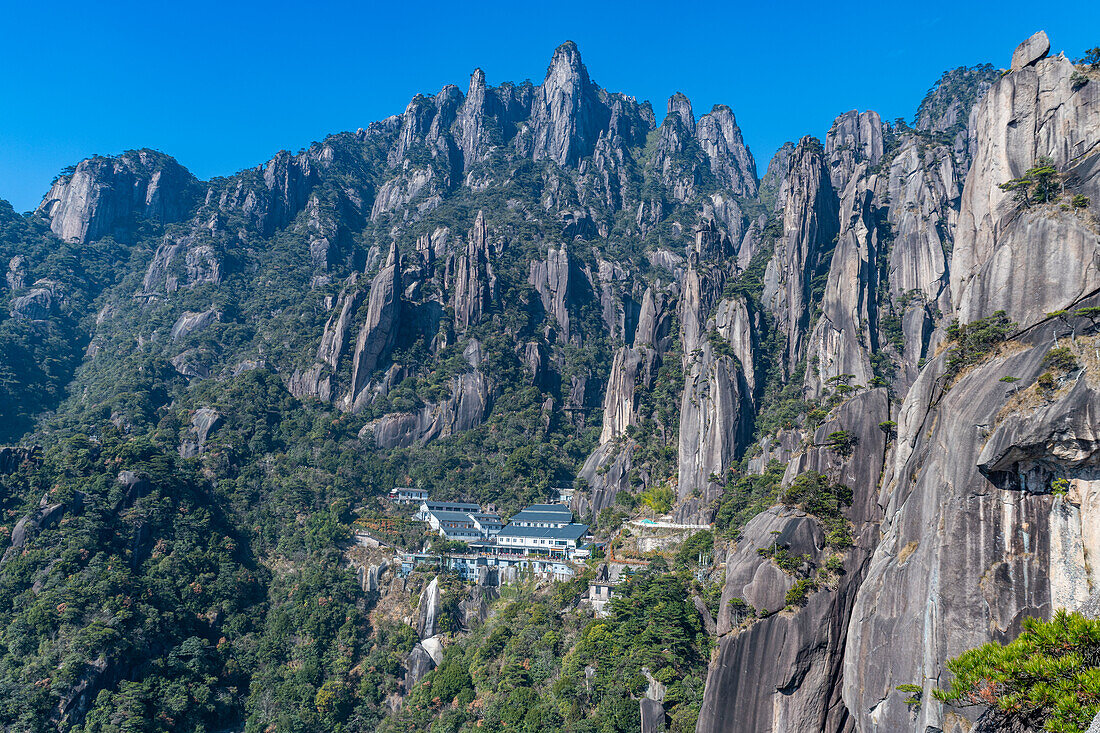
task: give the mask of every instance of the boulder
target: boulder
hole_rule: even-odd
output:
[[[406,659],[405,668],[404,689],[406,694],[411,691],[414,686],[434,668],[435,664],[431,655],[421,643],[417,643]]]
[[[1050,42],[1045,31],[1040,30],[1018,45],[1013,54],[1011,62],[1011,71],[1017,71],[1031,65],[1046,57],[1050,49]]]
[[[647,697],[639,700],[641,724],[640,729],[642,733],[657,733],[665,728],[666,716],[663,704],[657,700],[653,700]]]
[[[220,313],[213,309],[200,312],[185,312],[176,322],[173,326],[170,333],[170,339],[174,341],[181,339],[206,327],[220,318]]]

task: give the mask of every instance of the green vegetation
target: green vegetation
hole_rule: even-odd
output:
[[[7,201],[0,200],[0,262],[4,264],[15,297],[27,297],[34,290],[50,293],[40,306],[49,312],[45,318],[29,319],[12,314],[7,304],[0,308],[0,444],[13,443],[33,427],[34,416],[58,407],[88,345],[90,325],[94,320],[95,298],[107,287],[117,282],[123,269],[119,266],[140,263],[141,253],[130,252],[109,237],[87,245],[75,245],[58,240],[40,218],[18,215]]]
[[[947,336],[952,345],[949,349],[946,361],[945,377],[949,382],[965,369],[984,360],[997,346],[1007,340],[1016,327],[1015,323],[1008,320],[1007,315],[1004,310],[998,310],[991,316],[977,320],[968,324],[959,324],[957,320],[952,322],[947,330]]]
[[[741,475],[732,477],[723,490],[714,519],[715,528],[728,537],[736,537],[742,527],[752,518],[777,502],[781,482],[787,466],[773,458],[765,468],[762,474]]]
[[[785,596],[785,603],[789,606],[797,606],[802,605],[806,601],[810,594],[816,590],[817,585],[813,579],[807,578],[803,578],[796,581],[788,591]]]
[[[920,705],[923,693],[923,689],[919,685],[909,684],[897,685],[895,689],[906,694],[909,697],[904,701],[907,706],[915,707]]]
[[[1064,373],[1072,372],[1079,368],[1079,364],[1073,351],[1068,347],[1060,347],[1052,348],[1044,357],[1043,362],[1049,369]]]
[[[1001,190],[1013,193],[1017,202],[1027,207],[1035,203],[1050,203],[1061,191],[1060,175],[1051,158],[1045,156],[1039,158],[1035,165],[1026,171],[1024,175],[998,185]]]
[[[936,699],[952,705],[989,707],[996,711],[1003,723],[1035,727],[1054,733],[1084,733],[1100,706],[1100,622],[1060,608],[1049,622],[1033,618],[1023,620],[1024,630],[1018,638],[1005,645],[993,642],[971,650],[948,662],[948,668],[955,677],[947,689],[932,692]]]
[[[701,700],[709,644],[690,596],[688,575],[657,570],[638,573],[616,588],[609,618],[593,620],[577,613],[559,612],[585,588],[587,581],[559,584],[553,591],[561,597],[527,588],[500,602],[501,608],[486,624],[447,648],[444,662],[415,689],[400,711],[381,724],[380,732],[538,730],[632,732],[639,728],[639,706],[634,696],[643,694],[647,683],[642,667],[668,687],[665,705],[671,720],[669,731],[693,732]],[[594,678],[586,680],[585,667],[595,667]]]
[[[255,168],[209,182],[208,194],[186,203],[198,224],[119,221],[115,235],[79,247],[57,240],[43,219],[0,204],[0,263],[10,263],[10,300],[38,291],[49,317],[0,308],[0,442],[42,443],[42,463],[0,477],[1,540],[14,541],[16,522],[43,514],[4,559],[0,582],[0,728],[38,733],[59,728],[75,733],[138,731],[550,731],[636,731],[645,670],[668,687],[669,731],[694,731],[710,649],[692,595],[717,615],[723,583],[695,570],[752,517],[779,501],[816,515],[834,552],[815,560],[774,544],[764,554],[795,578],[787,603],[797,605],[844,570],[840,550],[851,542],[848,488],[807,472],[783,489],[784,465],[772,459],[759,477],[730,470],[716,509],[716,532],[700,532],[618,588],[608,619],[575,607],[593,572],[548,588],[506,587],[489,621],[459,632],[467,583],[443,572],[440,627],[447,638],[444,662],[411,691],[403,690],[404,660],[417,642],[393,596],[363,590],[349,561],[352,529],[368,527],[398,545],[420,545],[423,529],[381,499],[395,485],[430,489],[434,497],[491,503],[506,514],[573,484],[601,434],[601,394],[617,349],[630,344],[638,292],[671,274],[650,257],[657,248],[682,252],[701,208],[721,188],[697,139],[684,134],[676,151],[660,150],[661,133],[637,134],[606,178],[510,155],[512,131],[484,131],[497,147],[461,172],[479,185],[458,185],[448,152],[413,135],[402,167],[389,160],[395,141],[384,124],[362,134],[336,134],[316,145],[307,181]],[[783,234],[782,216],[754,199],[736,197],[745,223],[765,215],[758,248],[744,272],[724,282],[723,297],[742,299],[759,328],[754,437],[818,425],[861,388],[850,374],[830,379],[821,402],[805,400],[806,360],[792,366],[785,335],[763,305],[764,277]],[[680,323],[665,315],[635,385],[636,422],[615,446],[630,466],[629,489],[594,518],[598,530],[615,530],[632,510],[671,511],[684,378]],[[399,326],[355,415],[336,408],[351,378],[350,350],[369,307],[368,284],[395,241],[406,273]],[[369,422],[457,400],[453,385],[476,368],[485,379],[484,413],[465,431],[445,413],[432,439],[382,451],[358,436]],[[459,329],[452,302],[453,258],[480,209],[490,228],[494,291],[480,320]],[[346,293],[359,293],[339,360],[323,368],[331,396],[296,399],[287,387],[317,362],[319,340]],[[561,241],[569,245],[568,335],[529,281],[531,266]],[[430,171],[431,179],[405,210],[371,212],[371,202],[400,170]],[[805,274],[811,322],[818,315],[836,239],[825,231]],[[921,111],[938,116],[985,83],[982,70],[943,80]],[[905,295],[869,323],[897,353],[903,350]],[[875,213],[880,304],[889,301],[885,276],[893,234],[883,209]],[[193,333],[173,332],[182,315],[210,311],[218,317]],[[881,350],[872,356],[876,387],[892,380],[897,366]],[[841,429],[826,438],[831,451],[850,456],[857,436]],[[202,409],[218,416],[199,451],[196,420]],[[469,545],[433,538],[433,553],[467,552]],[[731,344],[714,331],[706,335],[716,354],[733,357]],[[669,191],[668,175],[690,183],[690,201]],[[624,305],[620,324],[605,322],[606,299]],[[606,260],[630,274],[602,284]],[[722,283],[724,264],[702,262],[700,269]],[[586,212],[587,227],[561,222],[567,211]],[[736,598],[729,605],[738,620],[757,613]],[[86,718],[72,704],[81,688],[87,692]],[[1040,172],[1023,194],[1034,198],[1045,180]],[[464,356],[476,340],[481,359],[475,368]],[[530,347],[539,351],[539,370],[525,361]],[[422,567],[409,582],[413,592],[426,577]],[[419,96],[412,109],[428,113],[430,102]]]
[[[705,564],[709,564],[708,558],[713,560],[714,554],[714,533],[705,530],[696,533],[687,538],[677,551],[674,558],[675,567],[679,569],[692,568],[697,565],[700,557],[704,558]]]
[[[644,505],[657,514],[665,514],[670,510],[675,499],[675,494],[671,487],[666,484],[661,484],[648,488],[640,494],[638,498]]]
[[[1048,396],[1055,391],[1066,375],[1078,369],[1079,365],[1075,353],[1068,347],[1057,347],[1052,349],[1044,356],[1043,363],[1048,369],[1037,377],[1036,383],[1039,391]]]
[[[918,108],[914,118],[914,128],[923,121],[933,122],[941,118],[952,106],[957,104],[959,110],[969,110],[979,101],[981,94],[998,78],[998,72],[989,64],[983,64],[972,67],[961,67],[945,72],[937,82],[928,92]],[[944,137],[948,140],[953,140],[956,134],[966,126],[965,114],[960,114],[955,124],[944,132]]]
[[[850,431],[844,430],[831,432],[826,438],[825,447],[843,457],[849,457],[858,443],[858,435]]]
[[[792,555],[787,547],[774,544],[757,549],[757,553],[760,557],[771,559],[780,569],[789,574],[797,574],[802,567],[810,562],[810,556],[805,554],[799,555]]]
[[[846,485],[829,481],[825,475],[814,471],[807,471],[796,477],[779,498],[782,503],[792,506],[797,506],[807,513],[812,514],[820,520],[826,532],[826,544],[839,550],[848,546],[852,543],[850,523],[843,513],[844,508],[852,503],[852,491]]]
[[[1080,58],[1077,59],[1073,62],[1078,65],[1086,65],[1093,69],[1100,68],[1100,45],[1086,50],[1085,54]]]

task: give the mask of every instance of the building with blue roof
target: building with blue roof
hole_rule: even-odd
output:
[[[567,522],[554,526],[540,526],[518,525],[513,521],[503,528],[495,537],[497,552],[528,555],[541,555],[573,558],[587,554],[588,525]]]
[[[560,528],[572,523],[573,517],[572,511],[568,507],[558,504],[535,504],[525,508],[511,518],[510,524],[522,527],[551,528]]]

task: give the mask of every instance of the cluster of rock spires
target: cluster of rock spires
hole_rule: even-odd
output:
[[[449,396],[372,419],[360,435],[382,449],[413,446],[476,428],[490,416],[498,388],[483,366],[483,334],[503,324],[505,286],[546,317],[540,337],[516,344],[515,355],[533,386],[561,383],[561,401],[547,397],[549,410],[603,409],[599,444],[577,474],[588,483],[573,507],[581,513],[614,506],[616,494],[667,480],[638,463],[636,427],[654,418],[642,410],[663,366],[673,365],[683,378],[677,424],[660,425],[676,446],[676,520],[708,521],[730,472],[760,436],[756,426],[777,385],[794,384],[804,399],[821,402],[842,384],[858,386],[813,428],[802,421],[760,441],[746,465],[758,470],[772,457],[788,464],[785,482],[810,469],[853,488],[854,544],[843,553],[843,574],[792,610],[784,600],[794,580],[756,552],[779,539],[818,566],[827,558],[820,522],[798,510],[773,508],[750,521],[725,559],[726,579],[698,731],[967,731],[973,714],[932,703],[931,690],[946,681],[945,660],[984,641],[1014,637],[1024,617],[1083,606],[1095,593],[1100,454],[1095,322],[1074,312],[1100,303],[1096,202],[1100,202],[1100,80],[1074,81],[1075,67],[1040,32],[1016,49],[1009,72],[961,68],[929,94],[911,127],[885,125],[875,112],[845,112],[821,141],[809,136],[779,149],[761,180],[730,108],[720,105],[697,119],[686,96],[674,94],[660,123],[650,105],[594,85],[571,42],[557,49],[542,83],[489,87],[478,69],[464,94],[455,86],[413,100],[403,113],[217,182],[201,183],[169,157],[148,150],[84,161],[58,179],[38,210],[58,237],[75,242],[127,237],[142,218],[165,226],[135,299],[169,303],[178,291],[225,284],[240,253],[286,231],[306,238],[314,289],[340,288],[326,297],[327,321],[293,363],[272,364],[294,395],[358,413],[380,404],[411,372],[389,358],[411,332],[429,339],[433,355],[458,347],[467,367],[448,379]],[[503,282],[503,265],[524,245],[492,209],[425,232],[420,225],[457,193],[500,189],[532,163],[543,188],[526,216],[554,230],[525,265],[526,282]],[[1002,309],[1016,325],[1015,346],[953,380],[942,345],[949,321],[972,322]],[[997,185],[1019,176],[1043,156],[1052,158],[1068,191],[1095,202],[1083,211],[1057,205],[1024,209]],[[208,357],[187,341],[225,316],[213,307],[181,314],[165,340],[179,345],[170,363],[188,378],[216,373]],[[1084,366],[1055,397],[1038,407],[1016,397],[1044,372],[1043,356],[1068,338]],[[607,379],[597,385],[594,373],[563,373],[564,353],[593,339],[583,320],[592,312],[614,352]],[[62,290],[47,283],[25,284],[14,259],[8,273],[13,317],[47,319]],[[197,456],[220,417],[213,410],[197,412],[180,453]],[[611,236],[648,242],[643,261],[609,255]],[[844,456],[826,446],[835,430],[853,435],[859,450]],[[431,588],[422,599],[421,639],[433,638]],[[898,684],[920,684],[926,705],[906,706]],[[414,677],[430,668],[433,650],[422,640]],[[743,624],[738,603],[768,613]],[[1049,492],[1052,477],[1070,481],[1068,494]],[[46,505],[27,522],[50,521]],[[255,367],[259,353],[230,370]]]

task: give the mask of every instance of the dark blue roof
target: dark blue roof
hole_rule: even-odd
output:
[[[556,539],[578,540],[586,534],[589,526],[582,524],[568,524],[560,528],[538,527],[525,527],[508,524],[498,536],[532,537]]]
[[[465,512],[437,510],[432,510],[430,513],[441,521],[461,522],[473,524],[473,520],[469,514]]]
[[[450,502],[426,500],[424,503],[428,506],[429,510],[436,510],[466,512],[480,512],[480,506],[476,504],[463,502]]]
[[[537,511],[527,508],[514,515],[511,520],[513,522],[527,522],[568,523],[572,521],[572,515],[570,511],[566,513]]]
[[[572,516],[572,512],[569,507],[563,504],[534,504],[525,508],[523,511],[542,512],[565,514]]]

